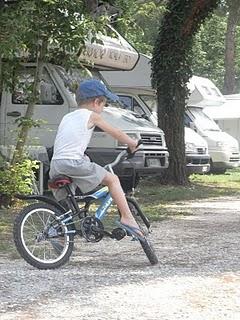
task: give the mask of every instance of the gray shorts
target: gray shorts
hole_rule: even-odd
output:
[[[71,159],[64,159],[58,160],[56,159],[51,161],[50,168],[50,179],[57,175],[64,175],[68,176],[72,178],[73,182],[71,186],[72,191],[75,192],[77,185],[81,191],[81,192],[86,193],[96,188],[102,181],[106,175],[108,171],[104,168],[93,162],[91,162],[87,156],[79,160]],[[54,195],[57,200],[61,200],[66,198],[66,191],[63,189],[52,189]]]

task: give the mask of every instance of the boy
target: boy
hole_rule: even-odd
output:
[[[122,227],[134,234],[140,236],[142,235],[134,218],[132,215],[128,205],[118,177],[97,164],[90,161],[88,157],[84,154],[92,135],[95,125],[109,134],[120,142],[128,145],[132,152],[136,151],[137,141],[131,138],[119,129],[113,127],[104,120],[100,115],[107,101],[108,100],[115,101],[119,99],[118,96],[109,91],[103,83],[95,79],[91,79],[80,83],[76,93],[76,101],[79,107],[76,111],[67,114],[63,118],[59,126],[54,145],[54,151],[50,167],[50,177],[61,174],[71,177],[73,181],[74,189],[77,185],[84,194],[96,188],[100,184],[108,186],[110,192],[120,212],[121,216],[120,222]],[[55,197],[59,200],[64,199],[64,189],[54,191]]]

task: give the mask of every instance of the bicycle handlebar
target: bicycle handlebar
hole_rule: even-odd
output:
[[[128,148],[120,152],[116,158],[113,162],[106,165],[105,168],[111,168],[115,166],[121,162],[122,161],[126,159],[128,159],[132,158],[139,149],[137,149],[133,152],[131,152],[130,148],[129,150],[129,146]],[[140,139],[137,144],[136,149],[140,145],[142,144],[142,140]]]

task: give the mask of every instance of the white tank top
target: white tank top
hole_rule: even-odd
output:
[[[92,111],[85,109],[79,109],[75,111],[67,114],[63,118],[58,128],[57,134],[55,139],[53,159],[80,159],[82,158],[91,138],[94,127],[88,130],[88,122]]]

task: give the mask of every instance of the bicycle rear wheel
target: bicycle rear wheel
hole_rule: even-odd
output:
[[[128,205],[132,214],[137,222],[141,230],[142,231],[143,231],[145,235],[149,234],[150,230],[150,223],[148,219],[141,210],[138,204],[134,199],[135,198],[127,197],[126,197]]]
[[[74,235],[70,233],[70,226],[56,218],[62,214],[58,209],[51,205],[43,203],[35,203],[24,208],[17,216],[14,223],[13,234],[14,232],[14,241],[17,249],[20,254],[25,260],[26,262],[39,269],[54,269],[59,267],[66,263],[69,259],[73,249],[73,241]]]
[[[147,218],[143,213],[134,199],[127,197],[127,200],[130,210],[139,226],[139,228],[142,232],[144,235],[144,239],[139,239],[140,245],[141,243],[142,248],[148,259],[151,264],[154,265],[158,264],[158,259],[151,243],[147,237],[149,233],[150,224],[148,219]]]

